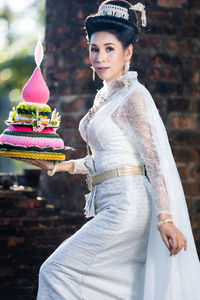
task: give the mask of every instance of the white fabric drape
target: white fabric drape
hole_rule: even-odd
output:
[[[200,290],[199,284],[200,272],[200,266],[192,231],[185,197],[180,178],[173,156],[169,142],[166,130],[152,97],[148,90],[136,80],[136,72],[130,71],[118,79],[106,84],[104,81],[104,86],[98,93],[94,103],[98,105],[98,98],[102,91],[107,90],[107,97],[113,90],[117,92],[111,108],[112,119],[117,125],[135,144],[146,167],[151,184],[152,202],[152,216],[146,262],[145,267],[141,276],[144,281],[144,291],[143,300],[199,300]],[[177,255],[170,257],[169,251],[161,238],[161,236],[156,227],[158,221],[157,216],[161,212],[170,213],[177,228],[184,234],[187,239],[188,246],[187,251],[182,250]],[[82,174],[86,174],[86,168],[82,165]],[[89,199],[90,194],[86,197]],[[84,131],[81,135],[84,136]]]
[[[145,270],[144,300],[180,300],[189,299],[198,300],[200,289],[199,285],[200,267],[191,227],[187,206],[180,178],[173,156],[166,131],[152,97],[146,88],[142,85],[138,83],[133,89],[130,95],[116,111],[113,117],[119,126],[135,139],[138,150],[143,158],[151,184],[153,193],[153,211],[150,232],[147,257]],[[188,244],[187,252],[182,249],[179,254],[171,257],[169,255],[169,251],[164,244],[159,233],[156,228],[157,220],[156,215],[163,212],[170,213],[178,229],[186,236]]]

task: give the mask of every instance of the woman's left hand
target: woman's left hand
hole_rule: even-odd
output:
[[[184,247],[185,252],[187,249],[187,240],[180,230],[172,223],[165,223],[160,226],[160,233],[163,240],[170,252],[170,256],[180,253],[178,252]],[[171,238],[171,242],[170,240]]]

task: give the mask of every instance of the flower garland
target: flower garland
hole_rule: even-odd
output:
[[[58,111],[57,113],[55,108],[53,112],[52,111],[51,119],[48,125],[48,126],[43,123],[44,122],[40,116],[39,108],[37,108],[36,113],[32,112],[31,111],[32,116],[29,122],[26,122],[30,125],[32,125],[34,133],[35,132],[40,132],[46,127],[55,127],[55,130],[57,130],[60,125],[61,121],[61,117]],[[11,112],[10,110],[9,117],[5,122],[7,125],[14,124],[12,125],[20,124],[24,124],[19,121],[16,120],[17,114],[17,110],[14,106]]]
[[[106,101],[107,101],[107,97],[105,97],[105,91],[102,96],[101,94],[100,100],[98,104],[99,105],[95,105],[90,108],[87,113],[85,117],[87,121],[88,122],[92,117],[95,113],[96,112],[99,110],[102,105],[101,104]]]

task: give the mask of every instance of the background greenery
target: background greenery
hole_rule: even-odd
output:
[[[21,101],[22,103],[21,92],[23,87],[30,77],[35,67],[34,54],[34,50],[40,33],[43,42],[44,38],[45,16],[45,0],[20,0],[16,1],[10,0],[0,1],[0,37],[1,35],[0,44],[0,134],[7,127],[4,121],[7,119],[9,112],[13,106],[17,106]],[[4,157],[0,157],[0,172],[13,172],[21,170],[24,168],[25,164],[9,158]]]

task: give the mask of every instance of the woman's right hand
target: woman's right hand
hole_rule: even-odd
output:
[[[54,166],[54,161],[50,160],[46,160],[32,159],[19,158],[15,158],[16,160],[30,163],[33,165],[38,167],[42,169],[48,170],[52,170]]]
[[[50,160],[46,160],[32,159],[19,158],[15,158],[16,160],[30,163],[42,169],[49,170],[53,170],[54,165],[54,161]],[[72,162],[66,161],[62,161],[57,164],[56,172],[72,172],[74,167],[74,164]]]

